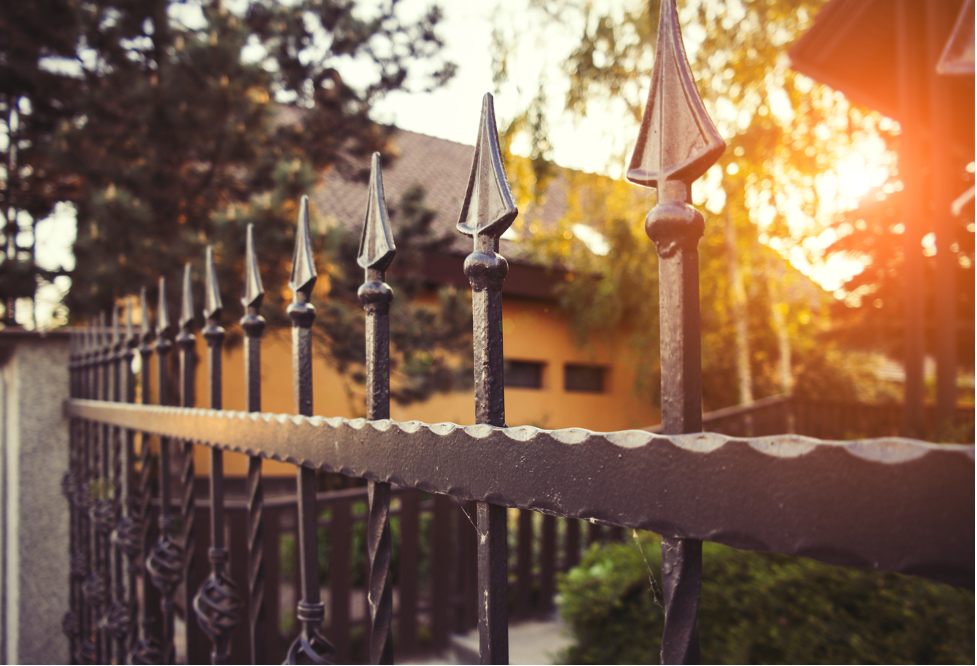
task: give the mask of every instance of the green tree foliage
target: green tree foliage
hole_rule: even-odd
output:
[[[974,650],[974,592],[899,574],[838,568],[802,558],[742,551],[706,542],[703,549],[703,581],[698,622],[704,663],[971,663]],[[661,603],[659,538],[646,532],[628,543],[592,547],[579,566],[561,576],[558,585],[562,600],[561,613],[577,640],[559,656],[561,663],[601,664],[658,663],[664,615]]]
[[[330,168],[353,180],[367,180],[371,152],[381,151],[389,163],[393,128],[378,125],[369,118],[370,106],[390,91],[428,89],[441,85],[453,75],[454,65],[440,57],[442,42],[436,30],[441,16],[436,6],[414,21],[400,18],[395,3],[358,3],[346,0],[256,1],[230,6],[220,2],[61,0],[60,15],[72,31],[61,43],[36,31],[27,35],[43,42],[22,58],[21,69],[31,75],[67,83],[63,117],[52,126],[49,147],[59,169],[73,178],[78,234],[73,248],[76,262],[66,303],[74,319],[90,315],[147,286],[154,301],[157,276],[176,278],[186,261],[201,266],[204,245],[213,244],[224,294],[242,293],[245,226],[253,222],[266,292],[265,314],[272,325],[288,325],[284,316],[298,202]],[[337,368],[354,376],[362,359],[362,312],[354,292],[363,272],[353,268],[361,220],[342,220],[332,227],[313,209],[314,244],[320,275],[316,297],[321,312],[315,327]],[[394,397],[410,401],[435,388],[452,388],[447,352],[432,352],[444,346],[454,349],[467,312],[455,295],[444,295],[452,307],[438,317],[420,305],[415,312],[408,303],[416,288],[397,294],[392,339],[400,346],[400,383],[395,382]],[[446,242],[430,230],[431,217],[418,190],[401,202],[390,201],[401,256],[396,263],[401,284],[411,285],[420,262],[403,259]],[[10,18],[13,33],[42,16],[40,9]],[[238,299],[225,297],[225,322],[242,315]],[[47,180],[27,188],[41,192]]]
[[[863,377],[853,376],[830,334],[830,296],[792,266],[782,255],[792,248],[808,254],[809,238],[823,232],[818,179],[858,142],[888,131],[880,116],[857,109],[827,89],[790,70],[785,61],[786,48],[809,27],[823,0],[733,0],[714,2],[691,0],[680,4],[679,12],[692,69],[708,110],[729,148],[692,192],[707,229],[700,245],[704,404],[708,410],[790,390],[807,395],[864,395]],[[531,235],[542,258],[574,268],[574,281],[563,286],[562,303],[571,315],[581,341],[626,327],[643,368],[658,367],[657,256],[643,229],[642,218],[654,205],[654,192],[585,175],[569,189],[569,198],[587,198],[576,190],[594,187],[593,201],[570,207],[559,230],[541,229]],[[568,0],[536,0],[530,4],[550,21],[566,28],[576,43],[562,66],[565,88],[564,111],[577,119],[607,107],[625,108],[635,129],[645,105],[653,62],[660,3],[655,0],[599,9],[590,3]],[[565,241],[581,223],[604,235],[612,250],[603,255]],[[497,81],[504,86],[516,45],[497,32],[503,56],[496,60]],[[655,399],[657,377],[641,377],[643,392]],[[542,143],[536,124],[529,135],[533,146]],[[521,115],[516,130],[526,131]]]
[[[834,226],[837,237],[828,250],[860,258],[866,268],[843,286],[844,297],[834,305],[833,312],[838,337],[851,347],[881,349],[896,358],[902,358],[905,302],[905,287],[902,269],[905,253],[904,234],[903,189],[895,189],[896,183],[890,182],[864,199],[856,209],[839,216]],[[957,356],[960,366],[974,369],[974,335],[971,323],[975,318],[975,282],[974,209],[972,204],[958,219],[956,238],[958,246],[957,302],[958,330]],[[935,269],[935,243],[919,250],[924,256],[923,296],[927,326],[925,342],[928,353],[935,353]],[[974,174],[961,169],[967,180],[960,180],[960,191],[973,184]]]
[[[33,298],[40,280],[49,282],[64,271],[58,266],[38,266],[36,254],[36,225],[52,212],[57,202],[75,196],[78,183],[77,175],[63,169],[54,159],[52,143],[61,124],[72,118],[71,99],[77,92],[77,81],[38,67],[38,62],[45,58],[73,56],[78,40],[78,27],[71,0],[41,0],[37,2],[8,2],[0,5],[0,121],[3,133],[0,148],[0,180],[2,184],[0,203],[4,218],[1,227],[3,250],[0,260],[0,300],[4,304],[6,324],[12,323],[14,301],[19,298]]]

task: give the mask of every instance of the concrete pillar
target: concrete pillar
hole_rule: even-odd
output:
[[[0,332],[0,486],[0,634],[0,659],[7,664],[47,664],[70,663],[69,644],[61,629],[61,620],[68,607],[69,569],[69,507],[61,491],[61,480],[68,467],[68,422],[62,414],[62,403],[69,391],[69,337],[65,334],[43,334],[6,330]]]

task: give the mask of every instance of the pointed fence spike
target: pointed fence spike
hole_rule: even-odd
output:
[[[119,306],[115,304],[112,309],[111,341],[113,347],[121,343],[119,323]]]
[[[289,285],[294,292],[302,292],[309,295],[314,287],[317,277],[312,249],[308,210],[308,197],[303,195],[301,199],[297,223],[295,251]]]
[[[507,230],[517,216],[518,212],[502,160],[495,117],[493,95],[486,93],[483,100],[480,122],[468,186],[456,228],[462,233],[472,237],[482,235],[498,238]]]
[[[661,189],[663,181],[682,182],[686,187],[685,200],[690,196],[687,191],[692,182],[704,174],[716,161],[725,149],[726,145],[709,116],[697,89],[685,51],[674,0],[664,0],[661,7],[657,46],[650,90],[637,141],[626,174],[628,180],[639,185]]]
[[[259,308],[263,299],[264,291],[261,278],[259,264],[254,245],[254,223],[249,223],[247,227],[245,269],[245,293],[241,303],[246,307]]]
[[[107,335],[106,324],[106,311],[100,311],[96,328],[96,344],[100,351],[105,344]]]
[[[380,153],[376,152],[372,154],[371,173],[364,224],[357,262],[363,268],[385,272],[395,256],[396,248],[392,234],[385,201],[382,177]]]
[[[125,338],[128,343],[134,339],[134,332],[132,310],[133,312],[133,299],[131,296],[127,298],[126,315],[126,321]]]
[[[166,277],[160,277],[159,282],[159,296],[157,322],[157,337],[166,337],[171,331],[171,324],[169,318],[168,310],[165,293],[166,281]]]
[[[184,269],[183,281],[182,285],[181,312],[179,323],[181,329],[188,329],[192,328],[194,315],[194,308],[192,292],[192,267],[190,263],[186,263]]]
[[[142,287],[140,291],[140,306],[141,310],[140,333],[140,338],[143,342],[147,342],[153,333],[150,325],[148,301],[146,288]]]
[[[222,302],[220,294],[212,246],[208,245],[206,249],[205,265],[206,277],[205,304],[204,315],[206,319],[214,319],[218,318],[222,309]]]

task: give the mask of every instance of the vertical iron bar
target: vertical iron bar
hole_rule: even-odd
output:
[[[88,583],[94,564],[92,545],[92,526],[88,514],[88,510],[91,504],[91,478],[94,424],[83,420],[79,425],[79,433],[82,443],[79,459],[79,487],[77,493],[80,549],[74,567],[80,591],[80,637],[75,655],[77,662],[85,664],[94,663],[96,658],[93,631],[93,613]],[[93,385],[95,355],[94,332],[93,326],[90,321],[85,327],[80,389],[82,398],[94,398]]]
[[[389,307],[394,294],[385,281],[385,272],[392,261],[396,251],[390,228],[384,196],[379,153],[373,153],[371,165],[371,177],[363,232],[359,250],[358,263],[365,271],[365,280],[358,291],[358,297],[365,310],[366,363],[366,403],[367,419],[389,419]],[[391,536],[389,520],[390,484],[369,481],[367,539],[369,566],[368,599],[371,625],[369,656],[371,664],[393,664],[392,625],[392,583],[390,578]]]
[[[197,587],[195,555],[196,545],[195,520],[195,478],[194,445],[191,441],[183,441],[182,447],[181,492],[181,543],[183,551],[183,606],[185,613],[185,634],[187,657],[191,661],[191,652],[200,644],[199,625],[191,620],[191,612],[195,591]],[[195,407],[196,337],[193,333],[194,321],[192,290],[192,267],[188,262],[184,268],[181,304],[180,331],[175,340],[180,350],[180,398],[182,407]]]
[[[62,618],[62,629],[69,641],[69,654],[74,662],[81,627],[78,603],[77,577],[74,568],[79,537],[78,504],[77,500],[78,486],[78,449],[80,444],[78,436],[78,419],[72,419],[69,424],[68,470],[62,479],[62,491],[68,503],[69,513],[69,593],[69,607]],[[70,398],[79,398],[80,354],[80,332],[76,329],[70,332],[69,391]]]
[[[139,575],[140,585],[138,592],[134,591],[142,600],[138,610],[139,616],[136,629],[138,638],[128,656],[128,662],[134,664],[154,664],[163,662],[163,653],[160,641],[156,637],[156,621],[153,606],[154,586],[150,584],[150,576],[146,563],[148,554],[152,548],[150,536],[151,522],[151,491],[152,469],[151,442],[148,434],[140,433],[140,472],[138,493],[134,500],[134,512],[138,521],[137,552],[133,568]],[[138,352],[140,356],[140,391],[142,404],[150,404],[151,392],[150,362],[153,352],[153,333],[150,324],[146,290],[143,286],[140,295],[140,335],[132,343],[138,343]]]
[[[109,661],[111,657],[105,619],[110,593],[108,539],[112,524],[112,502],[108,497],[112,491],[109,487],[109,426],[97,423],[94,427],[96,433],[95,458],[93,466],[94,482],[92,488],[93,499],[90,510],[93,526],[93,547],[95,565],[89,580],[89,593],[93,600],[93,627],[95,631],[96,657],[99,661]],[[97,388],[94,396],[96,400],[107,401],[109,396],[109,369],[111,346],[104,311],[99,316],[97,327],[95,373]]]
[[[334,647],[322,636],[321,625],[324,615],[324,605],[320,599],[318,557],[315,470],[300,466],[297,471],[299,542],[302,598],[297,605],[297,618],[302,624],[302,631],[289,648],[286,663],[296,664],[303,658],[316,663],[325,663],[335,655]],[[295,252],[289,285],[293,292],[293,301],[286,310],[292,322],[293,378],[296,411],[298,415],[311,416],[313,400],[312,369],[312,326],[316,313],[310,299],[317,278],[311,244],[308,214],[308,198],[303,196],[300,204],[296,238]]]
[[[502,316],[502,286],[509,266],[499,253],[499,239],[518,214],[501,158],[492,95],[485,94],[468,187],[457,227],[462,233],[473,237],[474,251],[465,260],[464,269],[472,287],[475,405],[477,423],[505,428]],[[481,664],[508,663],[506,508],[481,502],[477,506],[478,545],[479,631]]]
[[[268,645],[264,596],[265,586],[264,553],[262,459],[252,455],[248,460],[247,489],[248,586],[249,629],[252,664],[268,663]],[[247,394],[247,408],[249,412],[261,412],[261,336],[265,327],[265,319],[259,314],[264,294],[254,242],[254,225],[249,223],[247,230],[245,266],[245,292],[242,303],[248,310],[240,322],[246,334],[244,349],[245,383]]]
[[[211,565],[211,574],[204,582],[192,603],[202,628],[212,642],[211,659],[213,664],[227,664],[229,639],[238,619],[241,601],[227,568],[228,554],[225,541],[223,451],[213,446],[211,450],[211,471],[210,475],[211,495],[211,546],[207,552]],[[206,248],[206,290],[204,315],[207,323],[202,332],[208,344],[208,352],[210,407],[216,410],[222,409],[222,347],[226,332],[219,323],[222,306],[214,263],[212,246]]]
[[[159,457],[160,481],[159,537],[147,560],[146,567],[150,577],[161,594],[162,628],[161,650],[164,664],[175,663],[174,627],[174,595],[183,575],[183,549],[174,537],[171,512],[171,486],[170,441],[166,438],[160,438],[160,453]],[[168,404],[168,359],[172,344],[168,337],[172,334],[165,294],[165,277],[161,277],[159,284],[159,303],[156,340],[155,345],[158,371],[157,382],[159,405]]]
[[[115,662],[120,663],[126,659],[130,620],[125,595],[125,572],[123,568],[123,552],[118,543],[118,529],[122,521],[125,497],[123,490],[123,430],[117,427],[108,428],[111,448],[111,530],[108,536],[111,589],[111,601],[105,619],[106,632],[114,641],[109,652]],[[125,342],[120,334],[119,325],[119,305],[114,305],[112,315],[112,332],[108,368],[111,376],[109,400],[121,403],[123,394],[122,377],[122,365]]]
[[[125,630],[118,656],[120,662],[126,659],[130,651],[135,647],[138,636],[136,618],[138,612],[136,586],[136,576],[139,570],[142,527],[139,512],[138,499],[132,489],[132,475],[134,471],[134,431],[126,429],[120,432],[122,458],[120,462],[121,486],[119,490],[122,515],[113,534],[113,542],[125,557],[124,568],[120,562],[121,596],[124,613]],[[120,346],[119,398],[126,403],[133,403],[135,399],[134,381],[132,363],[138,341],[133,329],[131,299],[127,305],[126,334]]]
[[[665,0],[661,7],[654,67],[648,101],[626,178],[634,183],[657,189],[657,204],[646,217],[646,233],[655,243],[659,258],[662,400],[662,434],[677,434],[701,431],[701,354],[697,244],[704,231],[704,218],[691,205],[691,184],[708,170],[725,149],[725,144],[711,121],[696,88],[683,43],[674,0]],[[665,604],[665,624],[662,641],[662,663],[697,663],[700,659],[697,617],[701,584],[701,541],[662,536],[662,573]]]

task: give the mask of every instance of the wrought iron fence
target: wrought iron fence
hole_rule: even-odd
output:
[[[247,412],[221,410],[222,304],[211,252],[207,251],[204,337],[208,344],[209,409],[194,408],[195,339],[189,265],[184,275],[178,334],[180,407],[168,406],[168,358],[174,343],[162,277],[154,340],[144,291],[140,334],[135,334],[130,315],[122,335],[119,313],[74,335],[68,415],[71,419],[70,469],[63,486],[71,506],[71,607],[63,621],[78,662],[173,663],[175,608],[193,609],[200,624],[187,620],[188,645],[197,630],[207,634],[213,663],[227,662],[230,631],[246,621],[253,663],[266,662],[268,635],[261,460],[272,459],[296,465],[299,574],[296,618],[303,628],[288,650],[287,663],[326,663],[338,655],[321,630],[326,611],[320,597],[317,544],[316,469],[367,479],[369,653],[372,663],[390,663],[393,659],[390,506],[392,485],[476,502],[477,611],[482,663],[507,663],[507,507],[662,533],[662,574],[666,614],[661,656],[664,662],[695,662],[699,656],[697,620],[702,541],[810,557],[835,564],[888,569],[961,585],[974,584],[974,449],[895,439],[830,442],[794,436],[742,439],[702,432],[697,243],[704,230],[703,218],[690,204],[690,185],[713,164],[725,147],[700,100],[686,59],[673,1],[663,3],[651,92],[627,178],[659,192],[645,225],[660,255],[663,433],[509,428],[505,425],[501,288],[508,268],[498,240],[518,214],[501,160],[491,96],[486,95],[458,231],[473,237],[474,249],[464,263],[473,297],[476,426],[389,421],[389,307],[393,294],[383,279],[396,251],[385,209],[379,157],[374,156],[359,262],[366,274],[358,295],[366,312],[367,419],[326,418],[312,415],[312,292],[316,277],[305,198],[301,203],[290,284],[295,414],[262,414],[260,376],[262,284],[250,228],[248,232],[244,305]],[[246,581],[229,575],[222,457],[225,450],[248,454]],[[209,574],[196,570],[196,504],[192,445],[211,448]],[[135,404],[131,361],[138,352],[145,369],[156,355],[159,405]],[[152,530],[150,439],[158,438],[158,524]],[[171,477],[171,455],[184,461],[178,484]],[[150,396],[149,372],[142,372],[142,397]]]

